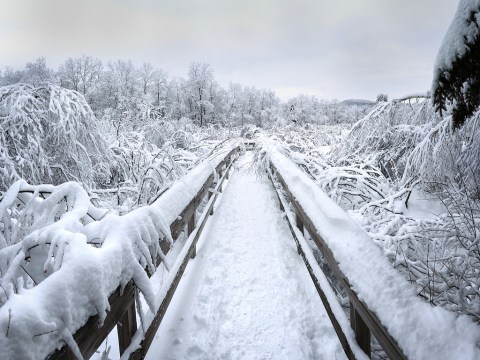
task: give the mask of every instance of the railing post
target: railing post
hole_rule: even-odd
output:
[[[296,214],[296,225],[298,229],[302,232],[303,235],[304,232],[304,225],[299,215],[298,214],[297,212]]]
[[[135,300],[135,296],[133,293],[133,298],[131,302],[128,306],[127,310],[123,316],[117,323],[117,331],[119,343],[119,347],[120,355],[124,354],[123,353],[130,344],[133,337],[137,329],[136,313]]]
[[[213,192],[209,190],[208,195],[208,199],[209,201],[214,194]],[[213,206],[209,215],[210,215],[210,216],[214,214],[214,210]],[[213,183],[212,186],[215,186],[215,183]]]
[[[219,178],[220,180],[223,174],[224,169],[223,168],[224,165],[223,164],[219,174]],[[220,184],[218,191],[221,193],[222,193],[223,184],[224,183]]]
[[[191,217],[188,222],[187,227],[187,233],[189,237],[195,229],[196,217],[196,205],[195,207],[193,213]],[[194,245],[193,250],[191,257],[193,260],[196,256],[196,245],[195,247]]]
[[[296,224],[297,228],[301,231],[302,235],[304,235],[304,225],[298,213],[296,212],[295,216],[296,218]],[[297,251],[300,256],[302,252],[300,245],[297,245]]]
[[[350,322],[351,326],[354,331],[357,342],[360,348],[365,352],[367,356],[371,357],[371,336],[370,331],[366,324],[360,315],[356,310],[351,301],[350,304]]]

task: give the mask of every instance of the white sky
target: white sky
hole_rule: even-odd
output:
[[[206,61],[212,65],[217,81],[224,86],[230,81],[260,88],[271,88],[283,99],[303,93],[307,93],[329,99],[361,98],[374,100],[378,92],[387,93],[392,98],[408,93],[429,90],[436,54],[458,4],[455,0],[171,0],[0,0],[0,67],[24,68],[25,63],[44,55],[50,67],[56,68],[68,57],[75,57],[85,54],[97,57],[104,61],[120,58],[131,59],[137,65],[147,61],[167,72],[170,77],[186,76],[189,63],[196,61]]]

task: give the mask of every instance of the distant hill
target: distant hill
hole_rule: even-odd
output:
[[[346,105],[373,105],[376,103],[373,101],[361,99],[348,99],[340,102],[339,104]]]

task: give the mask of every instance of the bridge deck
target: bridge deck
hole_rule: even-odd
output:
[[[344,353],[301,259],[297,254],[295,245],[286,223],[282,218],[273,189],[266,178],[258,178],[253,171],[248,171],[252,156],[248,153],[239,160],[239,169],[233,174],[210,224],[198,242],[197,257],[189,265],[147,356],[151,359],[344,359]]]

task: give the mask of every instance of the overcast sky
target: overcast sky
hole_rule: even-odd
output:
[[[387,93],[392,98],[412,92],[427,91],[430,86],[436,54],[458,4],[456,0],[168,0],[0,0],[0,67],[24,68],[25,63],[44,55],[50,67],[56,68],[68,57],[76,57],[82,54],[92,55],[106,61],[120,58],[131,59],[137,65],[147,61],[167,72],[170,77],[186,76],[188,65],[195,60],[211,63],[218,83],[226,86],[231,81],[259,88],[271,88],[283,99],[302,93],[307,93],[328,99],[364,98],[373,100],[379,92]]]

